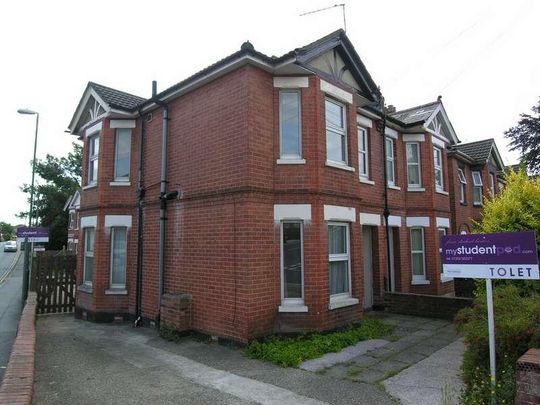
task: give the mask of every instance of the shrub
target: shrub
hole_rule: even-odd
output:
[[[261,341],[255,340],[249,343],[245,350],[246,355],[251,358],[261,359],[267,361],[272,362],[283,367],[297,366],[304,361],[319,357],[330,352],[337,352],[344,348],[355,344],[359,341],[378,338],[391,332],[393,327],[384,324],[378,320],[366,317],[360,325],[353,326],[337,331],[325,334],[317,333],[302,335],[295,337],[284,337],[272,336]]]
[[[540,295],[532,292],[528,295],[523,295],[515,285],[508,284],[497,287],[494,291],[494,304],[497,366],[498,370],[498,377],[495,394],[499,403],[512,403],[515,395],[515,366],[517,359],[529,349],[540,342]],[[490,381],[488,329],[487,320],[487,307],[485,291],[478,289],[473,308],[462,309],[456,317],[457,328],[463,333],[467,347],[462,365],[463,377],[466,386],[462,395],[462,404],[489,403],[491,389]]]

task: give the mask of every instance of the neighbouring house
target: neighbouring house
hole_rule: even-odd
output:
[[[240,50],[158,94],[154,83],[151,97],[147,99],[89,82],[68,128],[84,142],[82,187],[80,195],[80,241],[77,276],[76,316],[101,322],[121,317],[159,323],[180,330],[190,329],[242,342],[274,332],[332,329],[361,319],[365,310],[382,302],[386,291],[442,295],[453,292],[453,281],[440,277],[439,234],[455,232],[454,205],[456,159],[451,156],[459,142],[440,98],[432,103],[402,111],[381,110],[381,93],[342,29],[279,57],[265,56],[246,41]]]
[[[80,190],[76,190],[72,195],[70,195],[64,206],[64,211],[68,212],[69,217],[68,218],[67,243],[67,251],[72,252],[76,254],[78,253],[79,231],[79,220],[80,198]]]

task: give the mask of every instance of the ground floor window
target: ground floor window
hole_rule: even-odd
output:
[[[441,227],[437,229],[438,233],[439,241],[439,253],[442,254],[442,237],[447,235],[447,229],[442,227]],[[441,255],[441,267],[440,269],[441,273],[443,272],[442,257]]]
[[[345,223],[328,223],[329,250],[330,285],[330,292],[331,296],[350,296],[350,255],[349,251],[350,247],[349,238],[349,224]]]
[[[127,249],[127,227],[111,227],[111,277],[110,284],[112,288],[125,288],[126,280]]]
[[[84,275],[83,279],[84,283],[91,286],[93,281],[94,259],[95,230],[95,228],[85,228],[84,233],[84,244],[85,242],[84,251]]]
[[[303,303],[303,227],[301,221],[283,221],[281,227],[281,254],[282,288],[282,298],[284,302],[291,304],[299,304]]]
[[[412,273],[412,277],[413,281],[418,280],[426,280],[425,267],[425,257],[424,234],[424,229],[420,227],[415,228],[411,228],[410,232],[411,240],[411,253]]]

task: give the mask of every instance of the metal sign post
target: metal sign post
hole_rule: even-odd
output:
[[[443,276],[451,278],[486,278],[486,290],[491,383],[495,388],[496,380],[496,364],[495,333],[492,279],[535,280],[540,280],[536,239],[535,231],[526,231],[525,232],[482,234],[448,235],[442,237],[442,246]]]

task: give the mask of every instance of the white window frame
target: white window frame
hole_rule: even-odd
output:
[[[280,224],[280,256],[281,278],[281,301],[283,306],[304,306],[304,225],[303,221],[299,220],[290,220],[282,220]],[[286,223],[293,223],[300,224],[301,252],[301,298],[285,298],[285,274],[284,263],[283,226]]]
[[[473,185],[473,204],[479,206],[481,206],[483,202],[483,185],[482,176],[480,171],[472,171]],[[480,192],[480,200],[477,200],[477,193],[478,189]]]
[[[302,159],[302,119],[301,96],[301,91],[296,89],[283,89],[279,91],[279,120],[280,142],[280,159],[287,160],[297,160]],[[298,127],[298,154],[284,154],[283,149],[283,137],[282,122],[283,112],[282,99],[282,95],[287,93],[292,94],[296,94],[298,103],[298,112],[299,116]]]
[[[109,284],[111,289],[126,289],[127,271],[127,262],[128,256],[127,252],[128,244],[128,228],[123,226],[116,226],[111,228],[110,251],[110,273]],[[114,284],[112,280],[113,280],[114,245],[115,235],[117,229],[124,229],[126,234],[126,248],[124,253],[125,255],[125,265],[123,270],[124,274],[124,283],[120,284]]]
[[[395,186],[396,182],[395,181],[395,164],[394,143],[394,139],[390,137],[386,136],[385,138],[385,142],[389,142],[390,144],[390,148],[387,143],[386,146],[386,157],[385,163],[386,165],[388,161],[389,162],[391,163],[391,177],[389,172],[387,170],[387,181],[389,186]],[[391,153],[390,157],[389,155],[389,150]]]
[[[325,119],[326,133],[326,141],[327,161],[336,164],[344,166],[348,166],[348,156],[347,133],[347,123],[346,104],[340,102],[328,97],[325,97],[325,117],[326,115],[326,103],[328,102],[336,105],[341,108],[342,113],[342,117],[343,127],[341,128],[336,127],[328,125],[328,120]],[[342,142],[342,153],[344,153],[344,160],[337,161],[329,158],[328,153],[328,131],[341,136]]]
[[[117,128],[116,131],[115,147],[114,166],[114,181],[123,182],[129,182],[130,178],[131,170],[131,147],[132,141],[131,143],[132,130],[128,128]],[[120,132],[124,132],[124,133],[128,134],[129,140],[129,145],[128,166],[129,170],[128,171],[128,176],[117,176],[118,158],[118,149],[119,151],[118,145],[120,136]]]
[[[422,178],[421,161],[421,157],[420,142],[407,142],[406,145],[407,170],[407,181],[408,187],[413,188],[422,188]],[[410,183],[408,174],[409,174],[409,166],[417,166],[418,170],[419,182],[417,183]],[[415,146],[417,149],[418,162],[410,162],[409,159],[408,148]]]
[[[88,136],[88,168],[87,185],[96,185],[98,180],[99,172],[99,162],[100,140],[100,132],[96,132]],[[95,146],[94,141],[97,141],[98,151],[99,152],[95,153]],[[93,168],[94,162],[96,162],[96,170],[94,173]]]
[[[495,195],[495,176],[491,171],[489,174],[489,179],[490,185],[489,183],[491,193],[493,198]]]
[[[410,241],[411,263],[411,273],[413,282],[418,281],[422,281],[426,280],[426,266],[425,243],[425,234],[424,227],[410,227]],[[423,275],[415,275],[413,268],[413,254],[422,254],[423,261]],[[422,250],[413,250],[412,243],[412,233],[416,230],[420,230],[422,238],[421,237],[422,243]]]
[[[94,258],[95,245],[96,227],[88,227],[84,229],[84,259],[83,280],[83,284],[91,287],[93,283],[93,278],[95,270],[95,260],[93,263],[92,276],[92,280],[87,280],[87,258],[89,257]],[[92,244],[93,248],[92,252],[88,250],[89,230],[93,236],[93,242]]]
[[[433,149],[434,165],[434,175],[435,187],[437,191],[444,191],[444,185],[443,154],[442,149],[438,147],[434,147]],[[437,183],[437,172],[440,172],[440,184]],[[437,164],[437,160],[439,160],[439,164]]]
[[[357,127],[358,139],[359,161],[359,174],[360,178],[369,179],[369,141],[368,132],[366,128],[359,126]],[[365,163],[365,172],[363,169],[362,161],[366,162]]]
[[[327,229],[328,231],[330,226],[341,226],[345,227],[346,231],[346,242],[347,254],[331,254],[328,251],[328,258],[329,262],[340,262],[347,261],[348,271],[347,270],[348,282],[348,291],[343,293],[333,294],[330,293],[330,300],[337,300],[352,297],[351,267],[350,252],[350,224],[346,222],[339,222],[329,221],[327,224]],[[329,290],[331,289],[330,276],[330,266],[328,267],[329,285]],[[328,238],[330,238],[330,232],[328,232]]]
[[[467,182],[463,169],[459,168],[458,169],[458,176],[460,184],[460,203],[465,204],[467,199],[466,198],[466,188]]]

